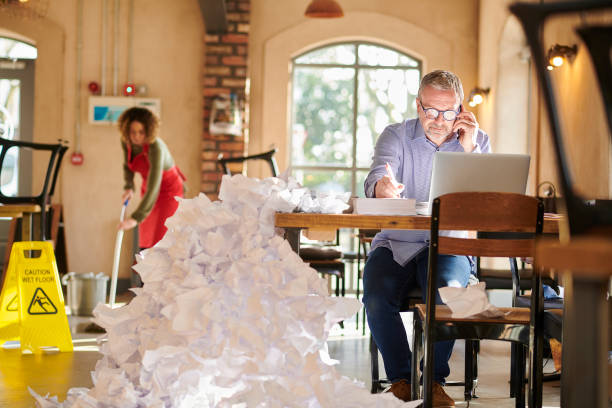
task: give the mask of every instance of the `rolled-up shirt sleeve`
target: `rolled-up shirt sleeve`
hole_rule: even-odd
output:
[[[399,154],[401,150],[401,145],[399,136],[393,128],[389,126],[381,133],[378,139],[375,148],[373,160],[370,171],[364,183],[364,189],[366,197],[375,197],[375,185],[386,173],[385,164],[388,162],[397,180],[399,180],[398,173],[400,166],[400,158]]]
[[[489,138],[487,134],[480,129],[479,129],[476,142],[475,147],[472,153],[491,153],[491,148]]]

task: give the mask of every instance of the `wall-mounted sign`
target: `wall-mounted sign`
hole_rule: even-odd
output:
[[[159,117],[161,113],[161,102],[159,98],[118,97],[100,96],[89,96],[89,108],[88,113],[89,123],[94,124],[102,124],[107,125],[116,123],[121,113],[127,109],[135,106],[148,108]]]

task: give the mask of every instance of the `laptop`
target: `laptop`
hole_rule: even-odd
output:
[[[521,154],[478,154],[458,152],[437,152],[434,156],[431,179],[429,201],[425,203],[417,203],[417,214],[426,215],[431,215],[431,204],[434,198],[448,193],[461,192],[507,192],[525,194],[529,170],[530,156]]]

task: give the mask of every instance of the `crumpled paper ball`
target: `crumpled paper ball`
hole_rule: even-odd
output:
[[[439,288],[440,297],[444,303],[448,306],[452,313],[452,317],[457,318],[465,318],[475,316],[479,316],[491,318],[499,318],[504,317],[505,313],[490,303],[485,290],[487,285],[484,281],[477,284],[471,285],[465,288],[461,287],[445,287]]]

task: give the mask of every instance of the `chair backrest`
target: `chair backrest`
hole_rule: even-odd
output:
[[[227,158],[223,158],[223,153],[219,154],[218,158],[218,162],[222,168],[224,173],[228,175],[232,174],[229,168],[228,163],[243,163],[249,160],[263,160],[267,162],[270,167],[273,176],[276,177],[279,175],[278,167],[274,155],[277,150],[275,148],[270,151],[254,155],[237,157]]]
[[[433,200],[432,208],[428,265],[429,269],[427,293],[428,312],[434,314],[432,310],[434,302],[429,302],[429,299],[435,299],[438,254],[483,256],[492,257],[533,257],[535,250],[535,238],[542,233],[543,223],[543,203],[536,198],[513,193],[479,192],[448,193]],[[439,236],[439,232],[444,230],[475,231],[475,238],[459,238]]]
[[[19,193],[15,196],[7,196],[0,187],[0,203],[5,204],[18,204],[23,203],[36,204],[41,207],[41,240],[46,240],[46,207],[49,203],[54,192],[62,159],[68,147],[62,142],[55,144],[47,144],[5,139],[0,137],[0,179],[2,176],[2,172],[8,169],[5,165],[5,160],[8,156],[8,152],[12,149],[18,149],[20,154],[26,151],[45,151],[49,152],[49,158],[41,191],[37,194],[33,193],[27,194]]]
[[[535,237],[543,231],[543,205],[537,198],[513,193],[479,192],[462,192],[443,195],[433,200],[432,206],[426,299],[425,366],[431,368],[433,361],[433,329],[436,319],[436,292],[438,279],[437,268],[438,254],[487,256],[500,257],[526,257],[533,256],[535,249]],[[541,282],[537,273],[533,273],[532,298],[537,300],[533,307],[538,313],[542,310],[541,293]],[[440,232],[449,230],[476,232],[475,238],[456,238],[440,236]],[[425,370],[423,382],[425,390],[431,390],[433,379],[432,370]],[[477,233],[487,233],[486,239]],[[428,396],[424,403],[428,406]]]
[[[444,195],[434,200],[432,209],[431,228],[431,240],[430,247],[440,254],[468,255],[498,257],[533,257],[535,235],[541,234],[543,225],[543,204],[534,197],[511,193],[481,192],[470,192],[468,193],[455,193]],[[473,238],[454,238],[437,235],[440,230],[465,230],[483,233]]]

